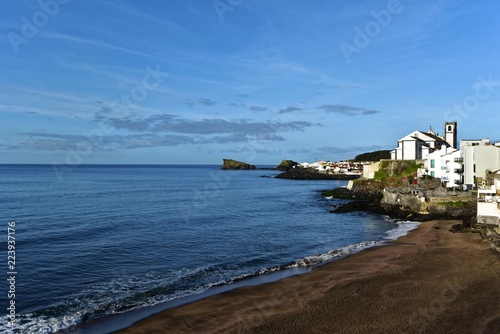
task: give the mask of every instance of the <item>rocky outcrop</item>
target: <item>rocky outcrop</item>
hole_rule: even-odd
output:
[[[350,190],[346,188],[337,188],[332,190],[325,190],[321,192],[322,196],[342,199],[361,200],[368,201],[379,202],[382,197],[382,193],[378,190],[374,189],[370,190],[364,190],[356,189]]]
[[[500,252],[500,228],[486,227],[488,228],[483,228],[480,233],[483,239],[489,241],[492,248],[499,252]]]
[[[221,168],[221,169],[226,170],[254,170],[256,169],[255,165],[251,165],[244,162],[234,160],[230,159],[223,159],[223,164]]]
[[[476,203],[470,195],[442,194],[437,190],[433,190],[428,193],[408,187],[392,188],[383,188],[382,191],[377,183],[372,187],[361,181],[359,186],[354,186],[352,190],[341,188],[322,192],[322,196],[331,196],[335,198],[350,199],[354,201],[341,204],[332,208],[331,212],[340,213],[359,211],[366,211],[389,216],[395,219],[422,221],[437,219],[460,219],[464,221],[465,225],[470,226],[470,222],[473,221],[476,215]],[[354,184],[359,183],[355,180]]]
[[[274,177],[279,178],[287,179],[308,180],[350,180],[359,178],[358,175],[334,174],[320,173],[316,171],[307,169],[299,168],[293,168]]]
[[[471,219],[476,215],[477,209],[477,204],[475,196],[472,196],[472,193],[449,192],[442,188],[427,190],[420,188],[405,187],[397,188],[390,188],[388,187],[384,189],[381,205],[388,207],[392,206],[396,207],[400,210],[416,214],[428,215],[451,219]]]
[[[298,162],[296,162],[292,160],[283,160],[276,168],[276,170],[283,171],[287,171],[293,168],[298,165]]]

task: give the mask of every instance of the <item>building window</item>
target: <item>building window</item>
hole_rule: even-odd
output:
[[[431,171],[431,177],[435,177],[435,172],[433,171]]]
[[[451,133],[452,129],[452,128],[449,124],[448,128],[448,132],[449,130]]]
[[[435,160],[433,159],[431,159],[431,168],[435,168]]]
[[[475,174],[476,170],[476,164],[474,164],[473,167],[473,171]]]

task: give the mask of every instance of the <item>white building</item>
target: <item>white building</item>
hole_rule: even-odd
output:
[[[428,175],[436,178],[440,178],[447,188],[458,188],[461,186],[462,172],[463,172],[462,167],[461,151],[451,147],[443,147],[439,150],[436,150],[428,155],[425,165]]]
[[[496,145],[491,145],[489,139],[482,139],[480,140],[460,140],[460,146],[461,156],[463,160],[463,169],[462,182],[464,189],[471,190],[476,188],[476,180],[478,177],[485,178],[487,171],[494,171],[500,169],[500,147]]]
[[[448,147],[457,148],[457,122],[445,122],[445,136],[443,137],[438,135],[431,129],[427,132],[415,131],[398,140],[398,147],[391,152],[391,160],[417,160],[426,159],[429,154],[444,147]]]
[[[478,185],[477,223],[481,224],[494,225],[500,226],[500,171],[495,171],[489,175],[490,176],[483,181]]]
[[[374,179],[375,173],[379,171],[380,169],[380,161],[372,163],[373,164],[364,165],[363,172],[363,178],[368,179]]]

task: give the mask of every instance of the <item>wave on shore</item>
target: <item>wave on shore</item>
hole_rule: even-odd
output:
[[[222,268],[210,267],[198,268],[187,272],[169,273],[165,275],[146,275],[142,277],[121,277],[107,283],[103,283],[90,289],[76,294],[73,302],[68,301],[55,307],[60,311],[66,309],[65,315],[54,316],[55,310],[49,309],[19,316],[16,330],[25,333],[50,333],[67,330],[84,322],[104,317],[127,312],[144,307],[152,306],[178,299],[200,294],[210,289],[268,274],[302,267],[312,267],[324,264],[374,246],[381,245],[405,235],[418,226],[419,222],[401,221],[395,221],[396,227],[386,232],[383,240],[362,242],[329,251],[323,254],[308,256],[290,263],[268,268],[263,268],[253,273],[243,272],[241,268]],[[194,275],[200,277],[208,283],[192,286],[186,289],[176,290],[175,285],[188,278],[192,279]],[[2,324],[0,328],[3,330],[8,329]],[[82,303],[88,305],[84,308],[80,308]],[[228,274],[232,273],[232,277],[224,278]]]
[[[366,241],[329,251],[329,252],[312,256],[305,257],[297,261],[297,265],[303,267],[312,266],[329,262],[337,258],[353,254],[358,252],[364,249],[379,245],[385,244],[387,241],[394,240],[405,235],[410,231],[418,227],[419,222],[405,221],[396,221],[397,227],[386,232],[387,235],[384,240],[376,241]]]

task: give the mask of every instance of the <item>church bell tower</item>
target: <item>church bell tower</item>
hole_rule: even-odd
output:
[[[453,148],[457,148],[457,122],[455,121],[453,122],[445,122],[445,139],[448,144]]]

